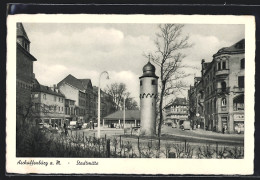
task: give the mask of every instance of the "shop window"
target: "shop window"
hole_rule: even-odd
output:
[[[245,59],[243,59],[245,58],[241,59],[240,64],[241,69],[244,69],[245,67]]]
[[[43,94],[43,99],[46,99],[46,94]]]
[[[156,85],[156,81],[154,80],[151,81],[152,85]]]
[[[244,95],[240,95],[236,97],[233,99],[233,110],[235,111],[244,110]]]
[[[238,87],[240,88],[244,88],[244,76],[239,76],[238,79]]]
[[[221,106],[224,107],[226,106],[227,102],[226,103],[226,98],[222,98],[221,102]]]

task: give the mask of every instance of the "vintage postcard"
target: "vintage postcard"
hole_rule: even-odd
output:
[[[255,67],[255,20],[253,16],[211,15],[58,15],[24,15],[9,15],[7,19],[7,68],[6,167],[7,173],[21,174],[152,174],[170,175],[175,174],[198,174],[202,175],[239,174],[253,174],[254,146],[254,99],[255,87],[254,83]]]

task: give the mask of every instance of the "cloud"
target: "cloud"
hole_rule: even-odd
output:
[[[109,72],[111,78],[109,81],[101,79],[103,88],[114,80],[125,83],[134,98],[139,95],[139,82],[138,78],[142,73],[142,67],[146,64],[147,60],[143,55],[143,53],[155,52],[154,40],[156,31],[156,25],[132,24],[43,24],[30,23],[24,26],[31,42],[31,53],[38,59],[34,64],[34,71],[38,80],[43,84],[48,85],[52,85],[57,83],[69,74],[71,74],[78,78],[91,78],[93,85],[98,85],[98,79],[100,72],[105,70]],[[212,61],[212,55],[216,53],[219,49],[226,46],[230,46],[244,37],[244,27],[236,25],[186,25],[183,32],[190,34],[190,42],[195,44],[193,47],[183,51],[187,56],[182,63],[197,67],[197,69],[186,69],[190,73],[195,73],[198,77],[200,74],[200,67],[201,59],[208,61]],[[193,76],[186,78],[188,84],[193,84]],[[158,66],[156,72],[159,76]]]

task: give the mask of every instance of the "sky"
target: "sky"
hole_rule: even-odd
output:
[[[103,89],[108,85],[115,82],[121,82],[126,84],[128,90],[139,104],[139,78],[142,74],[142,68],[148,62],[144,55],[156,51],[154,41],[156,37],[155,33],[159,32],[158,24],[97,24],[84,23],[79,24],[73,23],[23,23],[26,32],[31,42],[30,49],[31,54],[38,60],[34,64],[34,72],[37,79],[42,85],[52,86],[60,81],[68,75],[71,74],[77,78],[89,78],[94,86],[98,86],[98,81],[100,73],[104,71],[108,71],[110,78],[108,81],[105,77],[101,77],[101,88]],[[245,32],[244,25],[217,25],[195,24],[185,24],[182,33],[190,37],[189,41],[194,46],[181,52],[186,55],[183,64],[191,65],[197,68],[192,69],[186,71],[200,77],[201,63],[202,58],[207,62],[212,61],[212,57],[220,48],[230,46],[234,44],[245,37]],[[185,79],[186,83],[192,85],[194,76],[190,76]],[[180,97],[187,97],[187,90],[178,95]],[[159,75],[158,66],[155,73]]]

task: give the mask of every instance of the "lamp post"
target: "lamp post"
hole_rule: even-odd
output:
[[[109,79],[109,75],[107,71],[104,71],[100,74],[99,79],[98,94],[98,128],[97,137],[100,138],[100,113],[101,115],[100,108],[101,101],[100,98],[100,83],[101,77],[104,73],[105,74],[107,75],[106,79]]]
[[[123,121],[124,125],[123,123],[123,127],[125,130],[125,100],[126,98],[124,96],[124,108]]]

